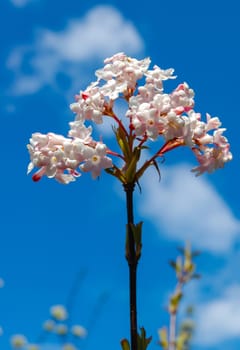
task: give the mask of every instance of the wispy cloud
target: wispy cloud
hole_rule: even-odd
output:
[[[108,6],[98,6],[89,11],[82,19],[69,21],[67,25],[62,31],[56,32],[46,29],[42,29],[38,30],[34,43],[30,45],[23,45],[14,49],[9,56],[7,63],[7,67],[15,72],[14,84],[11,88],[11,93],[18,95],[34,93],[45,85],[49,84],[57,86],[60,72],[63,75],[59,78],[70,80],[70,85],[75,86],[80,79],[83,80],[86,74],[86,65],[88,66],[87,72],[94,61],[99,61],[110,55],[119,51],[124,51],[129,54],[139,54],[143,49],[143,41],[133,24],[122,16],[115,8]]]
[[[19,7],[23,7],[32,2],[34,1],[32,0],[10,0],[10,1],[14,6]]]
[[[207,346],[216,345],[231,338],[237,337],[240,338],[239,324],[240,316],[240,297],[239,299],[240,291],[240,285],[235,284],[228,287],[223,293],[220,297],[218,297],[211,301],[198,305],[198,311],[196,317],[196,333],[195,342],[198,344],[206,347]]]
[[[143,193],[139,202],[139,210],[144,217],[149,218],[161,233],[171,239],[178,241],[189,240],[196,248],[209,250],[214,253],[227,253],[236,240],[240,230],[240,222],[235,218],[230,209],[223,199],[205,177],[200,177],[196,178],[190,171],[191,165],[179,165],[171,167],[162,167],[162,179],[160,183],[157,183],[157,175],[150,171],[145,174],[142,180]]]

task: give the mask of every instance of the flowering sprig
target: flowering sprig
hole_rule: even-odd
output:
[[[82,172],[90,172],[94,179],[98,177],[103,169],[120,180],[124,184],[131,182],[136,183],[150,165],[157,165],[156,160],[167,152],[179,146],[187,146],[191,148],[199,163],[192,171],[199,175],[205,172],[211,173],[218,168],[222,168],[224,164],[232,159],[228,141],[223,134],[225,130],[221,125],[219,118],[206,115],[206,121],[202,120],[201,114],[194,110],[194,91],[185,83],[180,84],[170,93],[164,93],[163,81],[175,78],[173,69],[163,70],[155,65],[152,70],[149,69],[150,58],[139,60],[127,56],[122,52],[104,60],[105,66],[96,71],[97,80],[89,85],[86,89],[75,96],[76,101],[69,106],[75,114],[75,120],[70,123],[70,129],[67,137],[50,133],[44,135],[40,133],[33,133],[28,146],[31,161],[28,167],[28,172],[32,171],[34,167],[40,168],[33,176],[33,181],[38,181],[45,175],[62,183],[67,184],[80,176]],[[105,122],[106,118],[111,118],[115,125],[115,135],[119,147],[117,151],[111,149],[101,141],[97,141],[92,138],[92,126],[87,126],[88,121],[98,125]],[[139,166],[139,160],[142,152],[147,146],[148,141],[158,141],[161,137],[159,149],[148,159]],[[123,98],[127,104],[127,110],[124,117],[120,118],[114,113],[115,101]],[[117,166],[115,158],[123,160],[121,166]],[[138,84],[143,81],[143,85]]]
[[[176,286],[174,291],[171,295],[169,299],[168,307],[169,319],[170,317],[169,327],[163,327],[158,331],[160,340],[159,343],[163,350],[186,350],[189,348],[188,346],[192,336],[193,330],[193,323],[189,318],[184,321],[180,328],[177,332],[177,318],[179,311],[180,303],[183,297],[183,287],[193,279],[199,278],[200,276],[196,271],[196,265],[193,260],[200,253],[197,251],[192,251],[190,245],[186,244],[184,248],[179,248],[181,254],[177,257],[176,261],[170,261],[170,266],[174,269],[176,276],[177,281]],[[190,314],[191,307],[188,310],[188,314]]]
[[[139,60],[127,56],[122,52],[104,60],[104,67],[96,71],[97,80],[89,85],[86,89],[75,96],[75,102],[70,105],[71,110],[75,113],[75,120],[69,123],[70,127],[67,137],[50,133],[43,135],[39,133],[33,134],[28,145],[31,161],[28,167],[28,173],[36,167],[40,169],[33,175],[33,181],[38,181],[45,175],[65,184],[72,182],[84,172],[90,172],[94,179],[98,177],[103,169],[122,183],[126,194],[127,222],[125,254],[129,267],[129,283],[130,327],[131,343],[124,339],[122,343],[123,350],[146,350],[151,338],[147,338],[143,327],[138,335],[137,318],[136,286],[137,266],[141,256],[142,242],[142,223],[134,224],[133,192],[136,184],[147,169],[151,166],[155,166],[156,170],[160,172],[157,161],[169,151],[181,146],[188,146],[193,152],[199,164],[192,171],[199,175],[205,172],[211,173],[216,169],[221,168],[232,159],[229,142],[223,134],[225,129],[221,127],[221,123],[218,117],[212,117],[207,113],[205,121],[201,118],[201,114],[194,110],[194,91],[185,83],[181,83],[170,93],[164,92],[163,81],[175,78],[173,69],[164,70],[155,65],[153,69],[149,69],[150,58]],[[110,118],[113,123],[113,130],[118,146],[117,150],[112,149],[100,140],[92,139],[92,127],[103,123]],[[127,106],[125,115],[120,118],[115,112],[117,99],[124,100]],[[181,294],[176,294],[170,305],[177,306]],[[150,142],[158,142],[157,151],[150,152]],[[149,150],[146,160],[141,157],[145,149]],[[175,310],[171,315],[175,318]]]

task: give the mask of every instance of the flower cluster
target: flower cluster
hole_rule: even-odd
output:
[[[50,308],[50,314],[51,318],[48,319],[44,322],[43,327],[44,330],[49,333],[53,333],[59,336],[65,336],[70,335],[79,338],[85,338],[87,335],[87,330],[82,326],[78,324],[75,324],[70,327],[67,323],[67,321],[69,317],[67,309],[62,305],[55,305]]]
[[[224,164],[232,159],[227,139],[223,135],[225,129],[221,127],[220,120],[207,114],[205,122],[194,109],[194,91],[185,83],[179,84],[171,93],[165,93],[163,87],[163,81],[175,78],[173,69],[164,70],[155,65],[153,69],[149,69],[150,59],[138,60],[127,56],[123,53],[119,53],[105,60],[105,67],[96,71],[97,80],[89,85],[86,89],[75,96],[76,101],[69,106],[75,114],[75,120],[70,123],[70,129],[67,138],[51,133],[44,135],[37,133],[33,134],[28,147],[31,159],[28,169],[28,173],[35,167],[40,168],[33,176],[33,181],[38,181],[44,175],[66,184],[74,180],[84,172],[91,172],[93,178],[97,178],[100,174],[102,169],[106,169],[111,175],[116,176],[123,184],[132,181],[137,181],[147,168],[152,164],[156,165],[156,159],[168,151],[179,146],[185,145],[191,148],[199,164],[193,171],[198,175],[207,172],[211,172],[218,168],[222,168]],[[101,141],[92,140],[92,127],[87,124],[103,124],[106,118],[111,118],[115,126],[115,134],[119,148],[116,153]],[[156,141],[161,137],[162,141],[158,151],[140,167],[138,163],[141,152],[146,146],[147,141]],[[118,98],[124,99],[128,107],[124,118],[120,118],[114,113],[115,102]],[[113,162],[114,157],[120,158],[123,163],[120,168]],[[139,82],[144,82],[140,86]]]
[[[70,326],[68,322],[67,322],[69,317],[68,312],[64,305],[53,305],[50,309],[50,318],[46,320],[43,324],[43,330],[49,335],[51,334],[57,336],[61,342],[62,345],[61,350],[78,350],[78,346],[76,345],[77,341],[86,337],[87,335],[87,330],[82,326],[78,324],[74,324]],[[25,335],[19,334],[15,334],[10,338],[11,345],[13,349],[28,350],[41,350],[41,343],[30,343]]]

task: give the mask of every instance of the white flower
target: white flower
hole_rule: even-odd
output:
[[[119,97],[119,93],[125,93],[129,89],[135,89],[137,80],[141,79],[146,72],[148,68],[150,63],[150,59],[148,58],[142,60],[138,60],[127,56],[123,53],[118,53],[104,61],[105,65],[103,68],[96,71],[96,74],[99,80],[101,79],[107,81],[101,88],[102,93],[106,96],[113,100]]]
[[[106,149],[107,151],[106,145],[105,145],[101,143],[97,143],[96,147],[94,148],[89,147],[85,149],[84,154],[84,155],[86,159],[85,164],[81,165],[81,169],[85,172],[89,172],[89,170],[92,174],[93,179],[97,178],[100,174],[101,170],[104,169],[112,167],[112,162],[111,158],[107,157],[106,154]]]
[[[68,331],[68,327],[64,324],[58,324],[57,326],[56,324],[54,331],[55,329],[56,334],[61,335],[66,335]]]
[[[213,118],[210,116],[211,115],[207,113],[206,115],[207,117],[207,130],[210,131],[208,130],[216,129],[220,127],[222,123],[220,121],[218,117],[213,117]]]
[[[77,350],[77,349],[74,344],[70,343],[67,343],[63,345],[62,350]]]
[[[73,327],[72,325],[71,331],[74,336],[83,338],[86,337],[87,333],[87,330],[83,327],[80,325],[74,325]]]
[[[17,335],[13,335],[10,340],[11,344],[14,349],[20,349],[24,347],[27,343],[27,339],[24,335],[20,334],[15,334]]]
[[[178,87],[172,92],[171,97],[171,103],[173,108],[174,108],[178,111],[188,111],[194,107],[194,93],[193,89],[190,89],[187,83],[185,83],[178,85]]]
[[[154,65],[153,70],[148,70],[145,75],[146,75],[146,83],[149,84],[153,84],[157,90],[162,90],[162,82],[163,80],[174,79],[177,77],[173,76],[174,71],[175,70],[171,68],[166,70],[162,70],[161,68],[156,65]]]
[[[49,332],[53,331],[55,326],[55,321],[54,321],[50,319],[48,320],[46,320],[43,324],[43,329]]]
[[[213,148],[207,147],[205,148],[203,153],[195,148],[194,152],[200,165],[199,166],[192,169],[192,172],[195,172],[197,176],[201,175],[205,172],[211,173],[215,170],[221,168],[223,168],[225,163],[231,160],[232,160],[232,155],[230,151],[229,150],[229,144],[228,144],[223,148]]]
[[[84,121],[85,120],[93,120],[95,123],[100,124],[102,123],[102,115],[104,114],[105,104],[104,95],[100,88],[96,84],[98,83],[92,83],[85,91],[81,91],[79,95],[76,96],[77,102],[71,104],[70,107],[72,111],[76,113],[76,120]]]
[[[72,140],[56,134],[52,133],[45,135],[39,133],[35,133],[30,140],[30,144],[27,146],[30,154],[31,161],[28,167],[28,173],[33,170],[34,167],[38,167],[40,168],[33,176],[33,181],[39,181],[43,175],[45,175],[50,178],[54,178],[62,183],[68,183],[72,181],[75,181],[75,177],[80,175],[75,171],[78,166],[80,162],[85,159],[78,154],[78,159],[68,157],[65,152],[65,148],[69,148],[72,144]]]
[[[132,119],[132,123],[135,128],[136,134],[137,135],[139,136],[145,134],[152,140],[155,140],[158,136],[162,126],[161,120],[158,115],[156,108],[152,108],[150,104],[148,103],[142,103],[139,107],[138,111]]]
[[[86,127],[82,120],[76,120],[78,121],[71,122],[69,123],[70,127],[70,129],[69,134],[68,132],[69,137],[77,138],[80,141],[86,144],[88,144],[92,142],[92,138],[91,136],[92,130],[92,126]]]
[[[63,321],[67,319],[68,317],[68,313],[66,309],[63,305],[55,305],[50,308],[50,313],[52,317],[58,321]]]
[[[172,139],[177,138],[185,137],[185,130],[187,122],[186,118],[178,116],[174,111],[171,111],[167,114],[166,119],[166,125],[163,135],[166,141],[168,141]]]
[[[40,346],[37,344],[28,344],[27,346],[27,350],[40,350]]]

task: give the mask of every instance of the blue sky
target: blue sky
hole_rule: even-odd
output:
[[[81,270],[86,272],[78,291],[73,311],[73,321],[87,327],[103,295],[108,295],[89,333],[88,339],[81,344],[81,348],[88,350],[104,345],[106,350],[118,348],[120,339],[128,336],[128,288],[127,265],[124,259],[125,204],[121,186],[104,172],[99,180],[93,181],[88,174],[66,187],[46,178],[35,184],[26,173],[29,158],[26,146],[32,133],[38,131],[44,133],[50,131],[66,135],[73,115],[69,108],[75,94],[95,79],[93,71],[102,66],[104,58],[121,50],[136,58],[151,57],[152,63],[164,68],[174,67],[177,77],[176,84],[185,81],[195,90],[196,110],[220,117],[231,145],[233,161],[212,175],[196,178],[189,172],[196,162],[189,150],[177,150],[168,154],[161,168],[162,181],[150,170],[142,180],[142,195],[137,192],[135,198],[136,220],[144,220],[143,255],[139,268],[139,321],[153,337],[151,348],[157,348],[157,329],[169,321],[165,308],[168,296],[175,283],[168,261],[176,256],[176,247],[190,239],[194,248],[203,251],[198,260],[198,270],[203,275],[200,281],[192,282],[186,292],[185,304],[195,304],[195,320],[197,329],[193,349],[239,349],[240,337],[240,249],[239,176],[240,164],[239,129],[239,36],[240,32],[239,11],[236,1],[184,1],[158,2],[150,0],[142,5],[139,1],[110,1],[100,2],[92,1],[2,0],[0,7],[1,44],[0,67],[0,102],[2,165],[0,188],[2,205],[1,214],[0,275],[5,281],[5,286],[0,291],[0,323],[5,331],[0,338],[0,349],[10,350],[9,339],[13,333],[23,333],[34,343],[41,332],[41,325],[48,316],[50,305],[66,303],[72,285]],[[50,338],[42,350],[58,350],[59,346]],[[105,140],[111,142],[109,128],[101,131]]]

